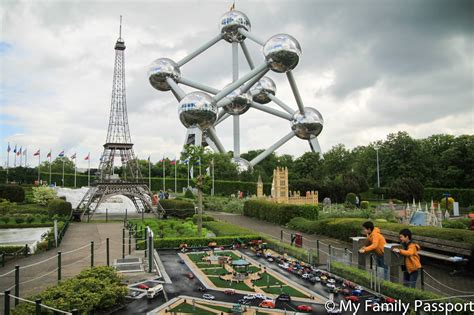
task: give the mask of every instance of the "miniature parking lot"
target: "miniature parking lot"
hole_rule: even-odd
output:
[[[171,304],[166,303],[148,314],[158,314],[164,310],[194,313],[212,314],[212,307],[204,306],[199,308],[199,304],[214,305],[214,310],[219,310],[225,313],[230,313],[238,307],[246,314],[260,313],[271,310],[279,310],[313,314],[327,314],[324,303],[332,298],[337,305],[343,300],[362,304],[358,314],[371,314],[364,311],[364,306],[366,299],[377,303],[384,302],[383,298],[377,297],[363,288],[315,267],[305,266],[293,258],[280,256],[270,251],[263,255],[249,249],[216,251],[208,249],[192,251],[185,253],[175,250],[158,250],[162,264],[172,283],[163,284],[169,301],[175,301]],[[232,266],[232,262],[243,263],[244,260],[249,263],[240,274]],[[157,298],[161,300],[164,296],[160,294]],[[348,314],[353,312],[342,312],[342,314]],[[229,260],[223,257],[233,258]],[[219,306],[219,302],[225,303]]]

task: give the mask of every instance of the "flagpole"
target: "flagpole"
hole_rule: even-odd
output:
[[[165,159],[163,156],[163,194],[166,190],[165,183],[166,170],[165,169]]]
[[[90,188],[90,153],[89,151],[88,158],[88,185]]]
[[[211,172],[212,170],[212,191],[211,195],[214,196],[214,191],[215,187],[214,182],[214,159],[212,159],[211,164],[212,162],[211,166],[212,164]]]
[[[39,151],[38,158],[38,185],[40,185],[40,162],[41,154]]]
[[[177,164],[178,162],[176,158],[175,159],[175,195],[177,192]]]
[[[17,151],[16,153],[17,149],[16,145],[15,144],[14,157],[14,167],[16,167],[16,157]]]
[[[6,183],[8,183],[9,167],[9,162],[10,146],[8,142],[7,157],[7,167],[6,172],[7,170],[6,175],[7,173],[6,179]]]
[[[62,187],[65,187],[64,176],[64,170],[65,158],[63,155],[62,159],[63,163],[62,164]]]
[[[22,148],[21,146],[19,153],[20,153],[20,168],[22,165],[23,159],[23,155]]]
[[[76,160],[76,156],[74,159],[74,172],[75,170],[74,177],[74,188],[76,188],[76,182],[77,184],[76,180],[77,172]]]
[[[51,173],[52,157],[52,152],[50,147],[49,156],[49,184],[51,184],[51,176],[52,178]]]
[[[26,148],[24,152],[25,152],[24,156],[25,154],[25,169],[27,166],[27,151]]]
[[[189,175],[190,177],[190,169],[189,167],[190,161],[188,157],[187,164],[187,188],[189,188],[190,184]]]
[[[151,185],[151,162],[150,155],[148,159],[149,169],[149,187],[150,191],[152,190]]]

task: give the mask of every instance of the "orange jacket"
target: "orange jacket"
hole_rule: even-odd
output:
[[[409,243],[408,247],[406,250],[400,249],[400,254],[406,257],[404,258],[406,269],[408,273],[411,273],[421,268],[420,257],[418,253],[420,249],[420,245],[413,243]]]
[[[384,245],[386,244],[386,240],[385,239],[381,233],[379,228],[375,227],[371,233],[369,235],[367,239],[372,244],[365,248],[365,252],[368,253],[366,252],[374,251],[376,255],[380,256],[384,254]]]

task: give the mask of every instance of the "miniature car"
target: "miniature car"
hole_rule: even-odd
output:
[[[268,256],[267,261],[272,262],[274,262],[274,258],[273,257],[269,257]]]
[[[359,302],[359,298],[358,296],[350,295],[351,296],[347,296],[346,295],[345,300],[355,302]]]
[[[356,289],[354,291],[353,289],[351,294],[354,296],[361,296],[363,292],[362,290]]]
[[[337,280],[331,278],[326,281],[329,283],[334,284],[336,281]]]
[[[256,296],[252,294],[248,294],[244,296],[243,299],[248,300],[252,300],[256,298]]]
[[[149,286],[143,283],[140,284],[139,285],[138,283],[137,288],[146,290],[149,289]]]
[[[207,290],[208,289],[203,286],[199,286],[198,285],[197,290],[201,292],[206,292]]]
[[[184,260],[180,259],[178,262],[181,264],[185,264]]]
[[[283,264],[278,264],[279,267],[285,269],[289,268],[289,265],[285,263],[281,263]]]
[[[322,275],[321,274],[320,279],[325,281],[329,278],[325,275]]]
[[[336,287],[336,286],[330,289],[331,294],[332,293],[337,294],[342,293],[342,291],[343,289],[339,287]]]
[[[275,302],[272,300],[263,300],[259,305],[259,307],[270,308],[275,308]]]
[[[192,273],[188,273],[187,276],[189,279],[194,279],[194,274]]]
[[[352,291],[350,289],[346,288],[342,289],[342,294],[346,295],[350,295]]]
[[[299,305],[298,307],[297,305],[297,310],[307,312],[312,312],[312,307],[308,305]]]
[[[302,276],[303,279],[310,279],[311,275],[307,273],[304,273]]]
[[[280,294],[277,298],[277,300],[282,301],[292,302],[291,301],[291,297],[287,294]]]
[[[213,295],[209,294],[203,294],[203,295],[202,297],[207,300],[214,300],[215,298]]]
[[[256,293],[255,295],[254,293],[255,298],[262,299],[264,300],[268,298],[264,295],[260,293]]]
[[[394,303],[397,301],[395,299],[388,297],[386,297],[385,300],[386,303]]]
[[[334,289],[335,288],[335,284],[331,283],[327,283],[326,287],[327,286],[329,288]]]
[[[227,295],[234,295],[236,293],[234,289],[227,289],[223,291],[225,292],[224,293]]]
[[[320,281],[320,278],[316,276],[317,277],[312,277],[308,280],[312,283],[315,283]]]

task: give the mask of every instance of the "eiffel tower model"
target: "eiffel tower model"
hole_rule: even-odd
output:
[[[120,34],[115,46],[115,60],[111,106],[107,136],[96,179],[93,182],[81,201],[76,208],[75,215],[79,213],[82,217],[86,211],[88,214],[88,219],[96,210],[102,202],[113,196],[122,195],[129,198],[135,206],[138,213],[151,212],[156,212],[159,207],[162,213],[161,205],[154,206],[152,203],[152,194],[149,188],[144,182],[142,178],[137,159],[134,154],[133,147],[130,136],[126,105],[124,56],[125,44],[121,36],[121,21],[120,23]],[[114,162],[116,158],[120,158],[121,164],[121,175],[115,174]]]

